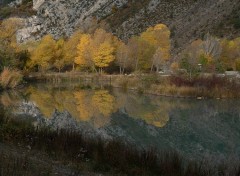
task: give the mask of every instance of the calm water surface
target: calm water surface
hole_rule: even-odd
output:
[[[230,155],[240,155],[240,100],[205,100],[181,99],[144,95],[140,95],[131,91],[125,92],[119,89],[107,89],[101,88],[83,89],[78,86],[60,86],[54,86],[43,84],[29,86],[20,92],[3,92],[0,99],[6,110],[12,112],[21,118],[24,116],[31,116],[33,123],[45,122],[59,128],[72,128],[84,131],[88,134],[96,134],[106,138],[120,138],[143,147],[153,146],[159,149],[174,149],[190,157],[201,157],[205,156],[220,157],[224,157]],[[67,118],[58,116],[62,112],[69,112],[71,116]],[[57,109],[58,113],[53,115]]]

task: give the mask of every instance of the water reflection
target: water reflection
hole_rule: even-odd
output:
[[[124,109],[128,115],[134,118],[144,120],[148,124],[153,125],[157,127],[164,127],[168,123],[169,119],[169,114],[173,108],[185,108],[182,104],[170,102],[162,101],[161,98],[152,98],[145,96],[140,96],[134,93],[126,93],[121,91],[117,89],[109,90],[104,89],[90,90],[76,89],[56,88],[48,86],[31,86],[25,89],[24,93],[28,95],[28,101],[35,103],[45,118],[51,118],[54,111],[57,110],[61,112],[65,110],[69,112],[77,121],[87,122],[91,123],[94,127],[98,128],[103,127],[109,124],[111,120],[111,115],[116,112],[120,109]],[[1,97],[1,101],[4,106],[10,106],[16,102],[16,97],[21,101],[21,96],[10,96],[8,92],[4,92]]]
[[[49,124],[57,126],[62,119],[58,120],[51,117],[56,109],[61,112],[65,110],[69,112],[74,119],[69,119],[68,125],[74,124],[74,128],[79,125],[84,125],[91,128],[90,133],[97,131],[98,134],[116,137],[123,137],[129,141],[136,143],[138,145],[153,145],[159,148],[174,148],[190,156],[214,154],[216,156],[220,156],[223,154],[240,154],[240,100],[204,100],[202,101],[190,99],[179,99],[142,95],[141,96],[133,92],[123,92],[119,89],[104,89],[99,88],[86,90],[75,87],[57,87],[41,84],[28,87],[21,92],[3,92],[0,97],[1,104],[7,109],[13,109],[18,112],[17,104],[24,102],[29,102],[33,104],[30,107],[36,106]],[[66,124],[59,124],[63,126]]]
[[[110,117],[111,115],[114,111],[115,100],[114,96],[111,95],[108,90],[102,90],[92,91],[80,90],[75,92],[74,91],[74,96],[76,103],[76,107],[79,114],[77,117],[82,121],[92,122],[93,125],[98,128],[102,127],[106,125],[110,122]]]

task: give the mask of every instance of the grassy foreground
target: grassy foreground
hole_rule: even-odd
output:
[[[206,160],[202,161],[193,161],[182,157],[181,155],[174,151],[158,151],[154,149],[144,150],[138,151],[135,146],[125,144],[119,140],[115,140],[106,142],[101,139],[94,139],[86,138],[80,134],[67,131],[53,131],[43,128],[36,129],[29,123],[11,118],[6,118],[6,115],[2,112],[0,120],[0,144],[3,143],[18,146],[25,149],[29,152],[34,151],[34,153],[42,153],[58,163],[60,163],[64,166],[68,166],[73,170],[72,175],[81,175],[80,172],[102,173],[108,175],[137,175],[188,176],[210,176],[218,175],[224,176],[230,175],[232,176],[240,174],[240,162],[237,160],[232,161],[232,160],[222,162],[218,164],[212,164]],[[0,153],[0,171],[1,175],[30,175],[33,173],[37,173],[40,175],[54,175],[53,168],[45,166],[31,164],[31,160],[24,156],[14,156],[4,153]]]

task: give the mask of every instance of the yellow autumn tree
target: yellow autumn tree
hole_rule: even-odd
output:
[[[222,51],[220,56],[220,60],[223,65],[225,70],[239,70],[239,66],[240,50],[240,38],[238,38],[231,40],[227,40],[225,39],[221,41]]]
[[[64,56],[64,46],[65,42],[64,39],[59,39],[56,43],[55,48],[54,61],[53,65],[58,69],[59,73],[63,67],[64,67],[66,62],[65,63]]]
[[[6,67],[13,67],[18,66],[21,64],[19,58],[18,60],[18,56],[20,56],[20,53],[23,57],[23,52],[21,53],[21,49],[17,43],[16,38],[16,33],[19,28],[21,28],[22,24],[23,24],[21,19],[17,18],[9,18],[0,22],[0,59],[0,70],[3,70],[5,66]]]
[[[77,46],[77,56],[75,58],[75,63],[80,66],[85,67],[90,65],[89,62],[91,62],[90,53],[91,50],[90,49],[91,36],[88,34],[83,34],[80,39],[80,43]]]
[[[24,23],[23,22],[20,18],[10,18],[3,21],[0,26],[0,40],[2,44],[11,46],[13,48],[16,50],[20,50],[18,43],[17,45],[16,37],[16,33],[18,29],[22,27]]]
[[[64,46],[64,59],[66,64],[72,65],[72,69],[74,72],[75,68],[75,58],[76,58],[78,54],[77,51],[77,47],[83,34],[81,31],[78,31],[74,32],[72,36],[67,40]]]
[[[31,59],[30,65],[31,67],[38,66],[38,69],[42,71],[49,69],[53,64],[54,63],[55,53],[56,43],[52,36],[51,35],[48,35],[44,36],[40,42],[40,43],[37,47],[33,52],[30,59]]]
[[[167,60],[168,62],[170,55],[170,49],[171,45],[170,38],[170,31],[166,25],[162,24],[157,24],[157,25],[153,27],[149,27],[146,31],[147,32],[143,32],[140,37],[144,40],[151,46],[148,47],[152,47],[154,48],[154,52],[153,53],[149,53],[149,57],[148,61],[153,63],[151,65],[151,69],[152,71],[155,66],[156,70],[159,70],[160,66],[161,65],[165,65],[166,63]],[[150,61],[151,60],[152,58],[152,61]]]
[[[170,49],[170,31],[166,25],[162,24],[157,24],[157,25],[153,27],[149,27],[146,31],[141,34],[141,38],[142,38],[152,45],[156,47],[155,48],[161,47],[162,48]]]
[[[114,61],[115,58],[114,53],[115,48],[108,42],[105,42],[101,44],[98,49],[94,52],[93,56],[93,60],[95,64],[99,69],[99,72],[102,73],[103,69],[103,68],[108,67],[110,63]]]

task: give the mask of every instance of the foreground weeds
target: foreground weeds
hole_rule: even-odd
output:
[[[85,171],[108,174],[109,175],[135,175],[182,176],[229,176],[240,175],[240,163],[238,159],[215,163],[211,163],[207,160],[202,161],[193,161],[185,158],[175,151],[158,151],[154,149],[142,150],[137,150],[135,145],[128,145],[118,140],[113,140],[107,142],[99,138],[97,139],[86,138],[80,134],[68,131],[54,131],[44,128],[34,128],[31,123],[27,123],[21,120],[5,118],[3,113],[0,119],[0,139],[1,143],[6,143],[27,148],[32,151],[44,152],[52,159],[67,165],[71,165],[74,170]],[[26,157],[19,158],[5,155],[0,153],[0,171],[6,175],[30,175],[41,167],[30,167],[30,164],[25,165],[24,163],[29,163]]]

